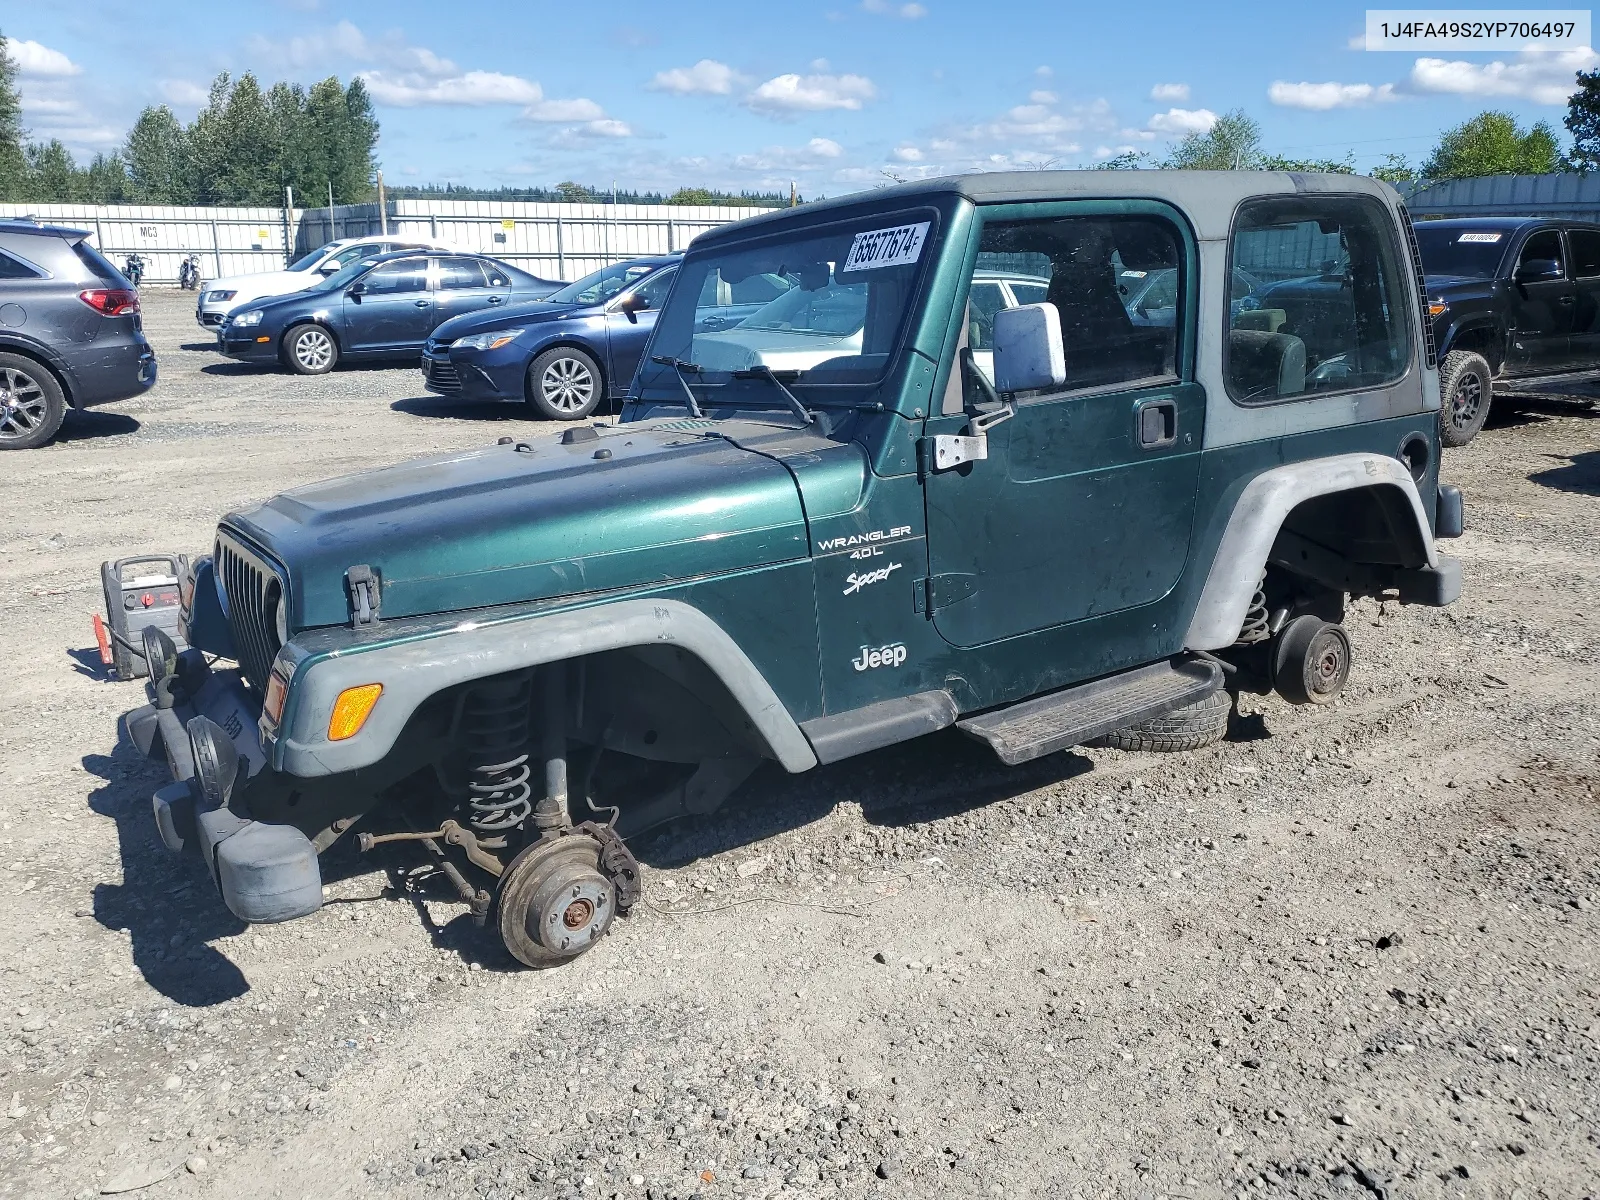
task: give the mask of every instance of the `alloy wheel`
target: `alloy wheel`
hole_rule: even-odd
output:
[[[319,329],[311,329],[301,334],[296,340],[293,352],[298,363],[308,371],[320,371],[327,368],[331,360],[334,350],[331,338]]]
[[[19,370],[7,367],[0,370],[0,441],[19,441],[29,436],[45,422],[48,411],[48,401],[40,384],[29,375]]]
[[[1476,374],[1469,370],[1463,374],[1458,382],[1451,400],[1450,420],[1457,429],[1468,429],[1475,419],[1482,402],[1483,390],[1481,381]]]
[[[575,358],[561,357],[553,360],[546,367],[541,377],[540,386],[543,396],[551,408],[566,413],[579,413],[589,404],[595,389],[595,381],[592,372],[583,362]]]

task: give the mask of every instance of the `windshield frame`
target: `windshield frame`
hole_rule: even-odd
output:
[[[613,303],[625,294],[641,285],[660,271],[670,266],[678,265],[677,261],[650,263],[627,259],[610,263],[571,282],[542,299],[544,303],[571,304],[589,307],[604,307]],[[631,267],[647,267],[646,271],[630,282],[626,282],[615,292],[601,299],[583,300],[578,297],[586,287],[602,281],[612,272],[624,272]]]
[[[909,347],[935,266],[943,252],[942,240],[950,216],[930,198],[916,197],[892,208],[871,207],[828,214],[828,219],[779,223],[738,238],[720,239],[699,251],[692,247],[678,266],[678,274],[664,304],[634,384],[635,397],[651,404],[655,397],[642,397],[641,388],[662,389],[661,400],[670,400],[677,392],[674,369],[652,361],[663,352],[658,342],[673,305],[686,295],[697,308],[704,275],[689,286],[699,264],[787,243],[801,243],[838,234],[839,229],[853,227],[857,233],[870,231],[875,225],[885,229],[925,222],[930,226],[910,279],[904,304],[881,370],[870,378],[808,379],[809,369],[795,373],[778,368],[777,374],[787,388],[807,391],[806,405],[824,408],[831,403],[854,404],[861,393],[878,389],[894,376]],[[760,377],[749,372],[706,369],[695,375],[693,382],[703,406],[736,407],[749,403],[747,396],[752,379],[761,388]],[[692,351],[695,332],[692,318],[687,350]],[[768,303],[781,302],[786,292]],[[716,333],[741,328],[736,324]]]
[[[345,243],[337,241],[328,243],[310,252],[283,269],[289,272],[308,272],[313,270],[330,255],[335,253],[344,248]]]

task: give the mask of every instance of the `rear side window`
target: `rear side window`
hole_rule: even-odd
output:
[[[1406,278],[1388,209],[1365,197],[1296,197],[1253,200],[1241,205],[1231,238],[1231,266],[1258,281],[1254,291],[1229,305],[1229,335],[1224,348],[1224,371],[1230,396],[1239,403],[1258,404],[1385,385],[1402,377],[1409,363],[1412,320],[1406,298]]]
[[[114,286],[126,286],[126,282],[120,272],[93,247],[85,239],[72,243],[72,250],[78,258],[96,278]]]
[[[439,264],[441,290],[452,290],[481,288],[485,286],[484,273],[477,260],[462,258],[444,258]]]
[[[19,260],[0,251],[0,280],[10,280],[33,279],[41,277],[41,273]]]
[[[1576,277],[1583,278],[1600,277],[1600,231],[1581,229],[1571,229],[1568,234],[1573,272]]]

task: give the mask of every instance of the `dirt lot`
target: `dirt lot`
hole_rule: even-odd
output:
[[[115,721],[143,692],[102,676],[89,635],[100,560],[143,550],[204,550],[218,514],[301,482],[535,428],[514,411],[454,411],[423,400],[414,368],[356,369],[309,381],[221,362],[189,319],[191,297],[153,292],[145,304],[163,380],[147,398],[73,420],[57,446],[0,460],[9,506],[0,535],[0,582],[10,606],[0,643],[0,894],[0,1197],[73,1197],[125,1190],[152,1197],[1292,1196],[1572,1197],[1600,1192],[1600,721],[1600,418],[1550,402],[1501,418],[1445,470],[1468,496],[1465,599],[1444,611],[1355,606],[1350,619],[1358,673],[1341,702],[1320,711],[1250,700],[1228,744],[1184,757],[1081,750],[1008,771],[956,734],[794,778],[759,774],[723,816],[645,839],[649,903],[578,963],[550,973],[519,972],[458,908],[396,898],[385,874],[354,860],[317,916],[284,926],[241,928],[195,866],[160,849],[147,803],[162,774],[116,742]]]

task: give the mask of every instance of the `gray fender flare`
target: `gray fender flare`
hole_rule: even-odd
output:
[[[1285,519],[1298,504],[1315,497],[1377,486],[1395,487],[1407,497],[1430,568],[1439,565],[1431,526],[1408,468],[1397,459],[1377,454],[1349,454],[1282,465],[1263,472],[1249,483],[1238,498],[1218,548],[1186,636],[1184,646],[1190,650],[1217,650],[1234,644],[1273,545]]]
[[[640,599],[480,626],[470,620],[428,636],[365,648],[357,644],[297,671],[292,686],[296,699],[289,727],[279,732],[271,753],[274,767],[301,778],[345,773],[383,760],[420,704],[442,689],[492,675],[599,652],[652,644],[680,646],[697,657],[722,680],[767,744],[774,758],[792,773],[815,767],[817,757],[785,706],[739,645],[710,617],[679,600]],[[376,682],[384,689],[364,728],[348,740],[329,742],[326,734],[334,703],[343,689]]]

